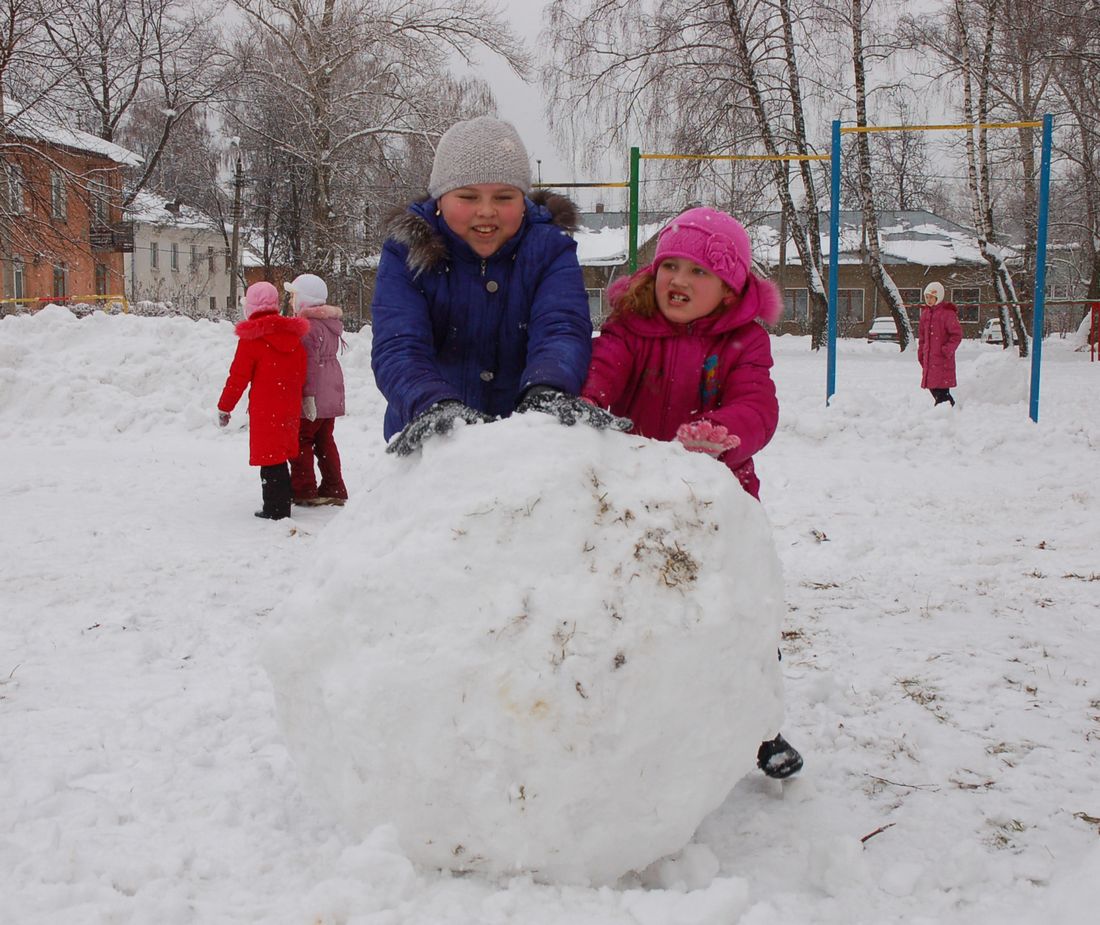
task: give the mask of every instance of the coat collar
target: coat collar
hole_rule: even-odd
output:
[[[436,200],[429,198],[414,203],[392,215],[385,225],[386,237],[408,248],[406,263],[413,275],[440,269],[455,257],[480,262],[482,258],[478,257],[471,248],[448,228],[438,213]],[[525,216],[519,232],[488,260],[509,256],[514,251],[530,226],[538,224],[552,224],[566,231],[576,231],[579,219],[578,211],[573,202],[566,197],[541,189],[527,198]]]
[[[309,323],[307,319],[295,317],[291,318],[284,317],[273,311],[254,315],[250,318],[239,322],[235,326],[235,332],[243,340],[251,340],[258,339],[272,335],[291,335],[297,338],[304,336],[309,330]]]

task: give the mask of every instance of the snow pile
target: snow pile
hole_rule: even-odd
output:
[[[263,652],[287,740],[302,780],[351,829],[362,835],[393,822],[408,857],[426,866],[490,873],[529,871],[541,880],[606,883],[684,847],[702,820],[754,765],[756,746],[779,729],[783,698],[776,646],[784,610],[780,571],[764,511],[719,464],[674,446],[579,427],[563,428],[547,415],[529,414],[429,442],[418,459],[383,461],[372,490],[354,500],[317,541],[312,570],[278,612]]]
[[[967,400],[1006,406],[1028,402],[1031,388],[1031,360],[1022,363],[1015,347],[1007,350],[982,345],[987,348],[969,363],[959,363],[959,394]]]

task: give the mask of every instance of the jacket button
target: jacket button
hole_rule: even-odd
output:
[[[494,372],[487,370],[483,370],[479,375],[480,379],[485,382],[491,382],[494,378]]]
[[[499,288],[498,283],[494,280],[489,280],[486,284],[487,291],[491,293],[495,293]]]

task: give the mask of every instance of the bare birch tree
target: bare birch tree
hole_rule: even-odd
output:
[[[587,153],[587,164],[604,155],[610,143],[626,147],[643,134],[654,145],[689,154],[811,154],[796,55],[798,19],[789,0],[776,3],[729,0],[671,0],[654,8],[641,0],[555,0],[548,6],[542,79],[550,99],[548,110],[552,123],[580,150]],[[736,168],[729,180],[730,189],[709,199],[755,204],[754,212],[767,207],[760,193],[762,174],[782,210],[785,229],[797,249],[808,293],[813,347],[823,344],[827,298],[822,280],[817,196],[812,169],[803,161],[793,175],[801,181],[805,211],[797,207],[789,164],[777,159],[752,169]],[[694,180],[705,177],[711,190],[722,185],[715,175],[680,165],[677,173]],[[671,188],[670,211],[683,205],[698,187]],[[741,180],[742,191],[732,188]]]
[[[115,142],[135,106],[144,100],[154,99],[159,120],[158,142],[151,147],[141,169],[129,180],[124,204],[128,204],[153,175],[175,127],[195,109],[209,103],[234,78],[225,58],[220,56],[215,34],[200,15],[175,0],[70,0],[63,14],[46,18],[42,25],[51,50],[42,72],[59,88],[51,94],[83,122],[85,129],[107,141]]]
[[[861,207],[871,275],[897,326],[900,350],[904,351],[913,339],[912,328],[900,293],[882,260],[875,193],[873,185],[870,146],[867,133],[859,132],[856,137]],[[864,10],[871,0],[852,0],[850,23],[857,126],[868,126],[864,38]]]
[[[491,110],[492,96],[481,84],[460,84],[447,76],[448,55],[472,56],[478,50],[503,56],[520,76],[530,64],[522,46],[496,13],[483,0],[454,0],[446,6],[424,0],[233,0],[248,17],[250,36],[235,47],[245,75],[229,115],[250,161],[249,174],[262,177],[249,196],[262,200],[262,223],[294,266],[324,274],[349,273],[381,219],[377,205],[412,198],[411,192],[399,189],[406,155],[423,164],[422,152],[458,117]]]

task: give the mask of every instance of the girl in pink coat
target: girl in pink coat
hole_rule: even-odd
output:
[[[659,234],[654,262],[609,289],[612,312],[593,345],[593,356],[581,397],[633,421],[633,433],[659,440],[678,440],[690,451],[707,453],[727,465],[752,497],[759,498],[759,481],[754,472],[753,455],[769,443],[778,425],[778,404],[771,369],[770,335],[758,321],[775,323],[781,311],[781,297],[773,284],[751,273],[751,245],[744,227],[729,215],[709,208],[692,208],[679,216]],[[761,745],[757,764],[769,777],[786,778],[803,767],[801,755],[780,736]]]
[[[342,475],[341,459],[334,437],[335,418],[345,414],[345,387],[342,369],[338,356],[344,346],[343,338],[342,309],[328,304],[328,286],[318,275],[299,274],[292,282],[282,284],[292,297],[292,307],[296,317],[306,320],[309,328],[301,341],[308,359],[306,381],[303,389],[298,452],[290,461],[291,485],[294,504],[307,506],[344,504],[349,496]],[[319,485],[314,465],[314,456],[321,476]]]
[[[781,299],[773,284],[751,273],[751,246],[745,229],[733,217],[709,208],[694,208],[682,214],[659,234],[654,263],[610,287],[611,314],[594,343],[592,360],[582,396],[634,422],[633,433],[660,440],[680,440],[689,450],[707,452],[727,465],[753,497],[760,497],[752,457],[770,441],[778,423],[778,404],[771,374],[770,334],[756,320],[774,323],[781,312]]]
[[[927,284],[924,293],[925,306],[921,310],[918,329],[918,357],[922,370],[921,388],[930,390],[936,405],[946,401],[954,407],[955,401],[949,390],[957,385],[956,374],[955,353],[962,339],[962,332],[955,303],[944,302],[944,287],[938,281]]]

